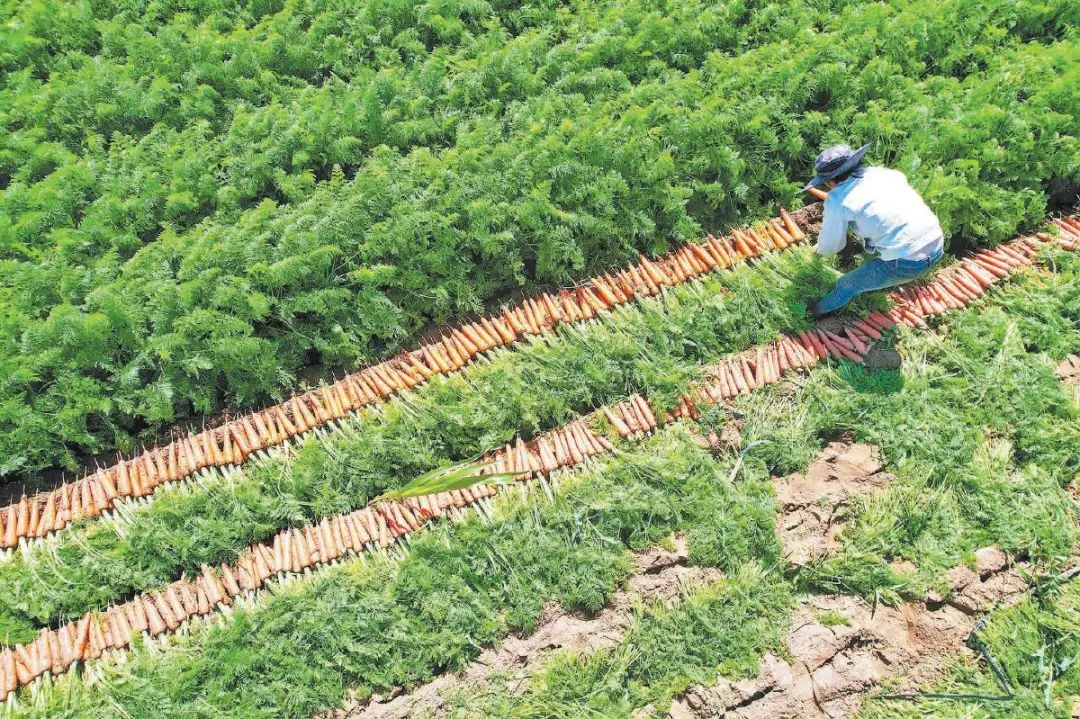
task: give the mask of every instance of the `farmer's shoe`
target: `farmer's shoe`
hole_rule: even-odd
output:
[[[879,348],[875,347],[870,349],[865,357],[864,364],[866,368],[871,370],[878,369],[897,370],[901,368],[902,364],[902,357],[896,350],[889,348]]]

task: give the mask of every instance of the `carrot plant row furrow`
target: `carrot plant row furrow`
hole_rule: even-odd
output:
[[[491,445],[493,406],[505,408],[511,437],[520,417],[536,415],[538,399],[550,394],[551,408],[567,408],[570,396],[614,399],[623,387],[646,389],[659,409],[680,416],[696,413],[693,407],[708,395],[713,401],[772,381],[785,365],[795,367],[810,360],[793,336],[735,357],[713,371],[717,380],[680,398],[700,369],[719,359],[702,350],[714,342],[710,334],[726,324],[709,318],[716,306],[689,302],[698,296],[690,292],[669,308],[674,314],[640,316],[637,309],[630,314],[636,328],[626,337],[610,334],[601,326],[591,326],[592,339],[582,347],[534,345],[507,357],[523,360],[536,350],[537,363],[522,369],[523,375],[546,380],[519,388],[531,401],[520,406],[509,404],[507,376],[493,365],[479,364],[472,372],[495,381],[476,397],[438,391],[425,405],[405,404],[386,418],[395,429],[390,435],[377,423],[301,451],[300,470],[281,460],[256,468],[250,477],[192,488],[191,494],[170,495],[165,505],[141,507],[118,525],[112,520],[102,527],[83,526],[56,545],[18,554],[13,562],[0,565],[0,587],[5,588],[0,624],[8,628],[10,641],[27,641],[38,627],[99,608],[139,590],[148,591],[202,565],[234,561],[244,545],[269,537],[277,528],[364,506],[372,494],[396,486],[392,476],[414,476],[436,466],[427,458],[427,438],[452,435],[457,443],[474,436],[457,451],[441,455],[452,462]],[[376,481],[360,491],[347,476],[360,467]],[[602,388],[587,381],[601,367],[609,368]],[[690,347],[700,351],[672,364],[670,354]],[[452,422],[482,412],[484,421],[474,426]],[[403,455],[382,453],[400,442]],[[576,355],[582,360],[563,366],[558,363]],[[775,276],[770,281],[771,290],[779,290]],[[704,333],[691,330],[699,322]],[[628,428],[637,420],[627,417]],[[724,351],[722,342],[713,351]]]
[[[41,539],[23,543],[0,564],[0,641],[15,643],[30,640],[37,629],[160,586],[205,564],[232,562],[246,545],[266,539],[284,527],[363,507],[373,497],[433,468],[469,459],[520,434],[529,437],[633,392],[647,392],[661,410],[667,410],[705,366],[743,348],[765,342],[806,323],[800,312],[807,295],[825,288],[830,275],[804,247],[726,272],[712,273],[617,309],[588,322],[564,325],[510,348],[499,349],[451,376],[440,376],[385,403],[361,410],[354,417],[317,432],[319,441],[293,442],[234,469],[207,471],[184,482],[170,483],[149,497],[123,501],[104,519],[80,523]]]
[[[79,661],[98,658],[105,650],[126,648],[134,632],[145,631],[152,637],[177,628],[186,618],[210,615],[242,592],[253,590],[280,573],[297,572],[338,559],[344,553],[385,546],[416,530],[448,508],[471,505],[495,492],[492,487],[483,484],[438,495],[385,503],[350,514],[330,518],[300,530],[292,528],[278,535],[272,543],[252,546],[233,567],[223,565],[217,573],[206,567],[194,582],[183,579],[152,595],[140,596],[101,615],[90,614],[57,630],[43,630],[35,642],[0,653],[0,686],[10,692],[49,671],[56,675]],[[858,362],[881,333],[897,326],[926,327],[924,318],[961,308],[1016,269],[1030,264],[1047,241],[1073,250],[1080,235],[1080,222],[1069,216],[1059,221],[1064,233],[1059,239],[1042,233],[976,252],[972,257],[940,272],[929,282],[889,293],[897,307],[850,322],[841,334],[814,328],[801,334],[797,341],[788,335],[770,346],[756,348],[717,365],[716,380],[692,391],[664,419],[665,423],[698,416],[698,407],[775,383],[785,371],[813,366],[818,360],[843,359]],[[520,439],[492,455],[487,473],[511,472],[522,480],[538,477],[613,449],[610,443],[581,420],[527,444]],[[602,411],[620,437],[636,439],[652,432],[658,425],[654,409],[638,394]],[[952,288],[970,282],[967,293]],[[1078,233],[1068,232],[1075,222]]]
[[[212,616],[243,593],[256,590],[280,575],[305,571],[335,561],[348,554],[386,548],[432,520],[465,507],[471,507],[498,492],[499,485],[479,483],[469,487],[397,501],[385,501],[356,512],[335,516],[301,529],[292,528],[275,536],[274,541],[250,546],[233,566],[203,567],[194,579],[182,579],[153,594],[141,595],[101,613],[93,613],[55,629],[43,629],[35,641],[0,652],[0,702],[12,692],[47,673],[57,677],[79,662],[97,659],[108,651],[126,649],[140,632],[155,637],[173,631],[189,619]],[[603,435],[595,433],[581,420],[568,426],[527,443],[520,440],[484,458],[490,464],[481,471],[487,474],[512,473],[516,481],[527,481],[550,475],[554,470],[574,467],[614,447]]]
[[[637,264],[593,278],[573,289],[554,294],[546,293],[502,312],[450,330],[443,338],[397,358],[364,369],[334,383],[294,397],[282,403],[148,451],[55,490],[31,497],[25,497],[0,512],[0,548],[14,548],[22,538],[39,538],[79,520],[96,518],[126,498],[147,496],[163,484],[183,480],[207,468],[242,464],[250,455],[285,443],[425,382],[434,374],[453,374],[486,352],[547,332],[558,325],[586,321],[637,298],[653,296],[670,287],[801,242],[807,237],[790,214],[781,208],[781,216],[756,229],[735,230],[729,238],[717,239],[710,234],[703,245],[689,244],[653,261],[641,256]]]
[[[730,568],[756,557],[775,557],[778,553],[771,531],[771,501],[767,488],[757,482],[737,488],[719,481],[720,469],[686,434],[667,432],[641,447],[613,456],[583,473],[555,473],[559,492],[551,499],[533,490],[533,500],[496,500],[489,508],[491,518],[441,526],[441,531],[419,533],[398,560],[388,561],[379,553],[363,561],[354,558],[283,584],[257,598],[235,596],[223,622],[190,624],[188,635],[156,640],[150,652],[142,644],[122,662],[92,661],[83,671],[37,684],[7,701],[10,716],[31,716],[60,710],[60,705],[73,701],[68,710],[102,717],[116,710],[140,713],[128,700],[141,704],[146,695],[122,690],[127,698],[115,703],[109,695],[130,673],[165,667],[220,631],[230,634],[255,622],[262,637],[260,655],[278,657],[284,628],[293,639],[289,654],[308,662],[312,650],[353,666],[352,676],[305,681],[300,695],[287,685],[301,678],[290,670],[290,681],[277,684],[291,695],[289,715],[303,715],[341,700],[341,680],[392,686],[430,671],[431,662],[457,664],[474,656],[476,649],[513,629],[531,629],[541,608],[550,601],[595,612],[628,574],[627,550],[653,545],[676,529],[692,529],[719,516],[725,518],[710,546],[732,544],[732,552],[707,555]],[[274,621],[270,614],[299,610],[307,617],[299,623]],[[329,645],[306,633],[309,619],[323,629],[315,633],[330,641]],[[445,616],[439,606],[451,597],[460,608]],[[315,642],[302,648],[295,643],[297,630]],[[74,640],[85,634],[87,647],[96,631],[90,623]],[[229,709],[237,717],[252,709],[244,702]],[[588,510],[589,521],[581,525],[581,510]]]

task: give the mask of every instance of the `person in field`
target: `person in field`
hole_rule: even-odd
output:
[[[875,257],[839,278],[834,289],[812,306],[814,317],[822,318],[841,310],[857,295],[898,285],[917,278],[940,260],[943,254],[944,240],[939,220],[909,183],[903,173],[888,168],[862,165],[869,144],[854,150],[846,144],[827,147],[815,158],[815,175],[802,190],[820,186],[829,192],[824,204],[824,217],[816,248],[818,255],[834,256],[846,246],[849,230],[861,241],[865,250]]]

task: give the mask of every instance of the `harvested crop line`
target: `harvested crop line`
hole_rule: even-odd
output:
[[[210,616],[245,592],[256,590],[278,575],[301,572],[334,561],[345,554],[386,547],[440,515],[477,504],[498,491],[494,485],[478,485],[472,488],[397,502],[389,502],[331,518],[300,530],[293,528],[278,534],[272,542],[254,545],[236,564],[215,570],[205,567],[197,580],[182,579],[157,593],[139,596],[124,605],[89,615],[55,630],[44,629],[35,641],[0,653],[0,700],[46,673],[61,674],[77,662],[100,657],[106,651],[128,647],[136,631],[156,636],[175,630],[186,618]],[[844,331],[846,336],[817,330],[783,338],[768,347],[749,350],[716,366],[715,381],[687,394],[675,411],[664,416],[663,423],[696,416],[698,407],[775,382],[783,372],[812,366],[828,357],[858,361],[881,332],[895,326],[927,327],[924,318],[963,307],[1013,270],[1031,263],[1045,241],[1073,250],[1080,244],[1080,221],[1073,217],[1059,220],[1060,237],[1039,233],[981,252],[945,270],[925,285],[903,289],[889,295],[897,306],[885,314],[876,313],[850,324]],[[520,481],[543,477],[557,469],[579,465],[587,459],[614,449],[608,440],[590,428],[587,417],[526,443],[520,439],[493,454],[484,473],[514,473]],[[649,433],[660,424],[648,402],[638,394],[602,411],[622,438],[637,438]]]
[[[895,307],[886,312],[875,312],[864,318],[849,321],[840,333],[817,329],[782,337],[770,346],[750,349],[717,365],[712,371],[715,381],[704,385],[686,395],[678,406],[664,417],[665,423],[681,417],[699,417],[697,406],[712,404],[775,382],[787,371],[814,366],[817,362],[831,358],[861,363],[871,344],[885,332],[900,325],[928,329],[925,319],[955,309],[961,309],[984,293],[989,287],[1015,270],[1031,264],[1040,251],[1040,243],[1051,243],[1073,251],[1080,247],[1080,217],[1071,216],[1054,220],[1061,234],[1057,237],[1041,232],[1004,243],[993,249],[982,249],[970,257],[938,273],[927,283],[903,287],[888,295]],[[635,435],[635,425],[609,412],[609,417],[623,438]]]
[[[180,481],[207,468],[242,464],[250,455],[274,447],[343,418],[356,410],[378,404],[395,394],[422,384],[433,374],[452,374],[491,349],[512,344],[524,337],[541,334],[558,325],[586,321],[638,297],[657,295],[665,287],[681,284],[713,271],[731,268],[740,262],[802,242],[807,237],[793,216],[781,208],[781,217],[766,222],[760,229],[734,230],[730,237],[718,239],[710,234],[702,245],[690,244],[653,261],[641,256],[638,263],[623,270],[594,277],[572,291],[562,290],[557,296],[546,293],[496,315],[450,330],[442,339],[394,359],[361,370],[334,383],[294,397],[278,405],[148,451],[52,491],[28,497],[0,511],[0,548],[14,548],[22,538],[41,538],[79,519],[98,517],[125,497],[144,497],[163,484]]]
[[[387,548],[435,518],[455,514],[464,507],[474,507],[483,512],[482,500],[499,492],[498,484],[479,484],[467,488],[398,501],[387,501],[351,513],[335,516],[303,529],[291,528],[274,536],[274,541],[252,545],[233,566],[205,567],[196,579],[180,579],[157,593],[137,596],[128,602],[53,629],[43,629],[35,641],[5,650],[0,656],[0,701],[4,701],[12,692],[44,675],[59,676],[78,662],[98,659],[108,651],[127,649],[136,635],[146,632],[152,638],[174,631],[189,618],[209,617],[241,595],[260,589],[273,579],[331,563],[346,555]],[[613,445],[603,436],[592,431],[583,419],[526,443],[520,440],[493,453],[484,474],[514,473],[519,482],[549,477],[554,470],[578,466],[588,459],[613,449]]]

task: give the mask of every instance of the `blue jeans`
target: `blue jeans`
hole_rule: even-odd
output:
[[[898,285],[916,278],[928,270],[942,258],[943,250],[939,249],[923,260],[884,260],[876,258],[869,261],[842,276],[837,282],[835,288],[814,306],[813,313],[819,316],[833,312],[845,306],[857,295]]]

